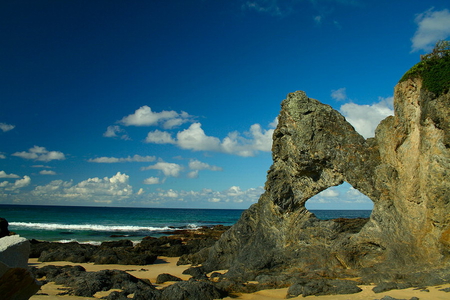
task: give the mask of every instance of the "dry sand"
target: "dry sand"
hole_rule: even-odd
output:
[[[95,265],[91,263],[81,264],[76,264],[68,262],[56,262],[42,263],[37,261],[37,259],[29,259],[29,266],[42,267],[46,265],[81,265],[88,271],[97,271],[105,269],[112,269],[123,270],[138,278],[149,279],[157,288],[161,288],[171,284],[170,282],[160,285],[154,284],[157,276],[162,273],[168,273],[186,280],[191,277],[182,273],[188,266],[177,266],[178,257],[161,257],[152,265],[141,266],[125,265]],[[420,300],[450,300],[450,293],[439,291],[439,289],[446,288],[450,288],[450,284],[446,284],[434,287],[429,287],[424,291],[412,288],[400,290],[396,290],[375,294],[372,290],[373,286],[360,286],[364,290],[358,294],[344,295],[314,296],[304,297],[300,296],[292,299],[331,300],[355,300],[380,299],[387,295],[399,299],[410,299],[417,296]],[[91,300],[94,298],[71,296],[58,296],[57,294],[64,291],[64,287],[50,283],[43,286],[36,296],[35,295],[29,299],[33,300]],[[241,294],[231,297],[223,298],[229,300],[239,299],[254,300],[285,299],[287,292],[287,288],[281,289],[265,290],[250,294]],[[103,292],[95,295],[96,298],[100,298],[108,294]]]

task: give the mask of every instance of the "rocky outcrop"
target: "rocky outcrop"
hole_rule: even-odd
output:
[[[26,239],[16,235],[0,237],[0,294],[2,299],[7,300],[24,300],[28,299],[40,289],[40,284],[36,282],[33,276],[28,269],[28,257],[30,250],[30,244]]]
[[[450,93],[437,96],[422,88],[421,78],[407,80],[396,85],[394,98],[395,115],[382,121],[377,129],[375,138],[363,139],[337,110],[308,97],[301,91],[289,94],[283,102],[276,129],[273,136],[273,164],[268,172],[265,190],[258,202],[245,211],[239,221],[216,242],[201,261],[206,271],[229,269],[227,277],[237,280],[251,280],[260,274],[290,273],[315,274],[330,277],[365,275],[386,272],[393,274],[422,270],[432,267],[446,267],[450,254],[450,169]],[[369,221],[357,230],[349,230],[342,222],[318,220],[304,205],[308,199],[329,187],[339,185],[345,181],[374,201],[374,208]]]
[[[189,255],[214,244],[228,227],[219,225],[211,227],[204,227],[197,230],[179,230],[174,232],[170,232],[172,236],[164,236],[159,238],[147,237],[135,246],[131,240],[106,241],[100,245],[80,244],[76,242],[63,243],[55,242],[45,242],[34,240],[30,241],[31,247],[30,258],[38,258],[40,262],[63,261],[68,261],[76,263],[81,263],[92,262],[96,264],[114,264],[137,265],[146,265],[151,264],[156,260],[157,256],[167,256],[171,257],[182,256],[186,256],[186,260]]]

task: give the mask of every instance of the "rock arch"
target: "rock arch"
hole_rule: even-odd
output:
[[[203,265],[206,270],[229,269],[228,276],[235,279],[250,280],[270,269],[271,274],[278,271],[286,272],[327,270],[329,277],[338,273],[353,273],[376,266],[390,272],[408,272],[432,266],[440,266],[450,259],[450,196],[450,184],[448,180],[450,165],[449,133],[450,93],[437,97],[422,88],[420,79],[405,81],[397,85],[394,97],[395,117],[389,117],[382,121],[377,129],[375,138],[365,139],[350,125],[340,113],[328,106],[308,97],[301,91],[289,94],[282,104],[278,125],[273,135],[273,164],[268,172],[265,190],[258,202],[245,211],[239,221],[211,248]],[[308,199],[326,189],[340,184],[346,181],[373,201],[374,207],[369,222],[357,233],[343,231],[337,222],[319,220],[305,208],[305,204]]]

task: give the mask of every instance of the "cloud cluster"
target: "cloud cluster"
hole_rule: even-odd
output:
[[[223,191],[215,191],[211,189],[203,189],[199,191],[176,191],[172,189],[167,190],[159,189],[153,193],[146,194],[139,198],[140,204],[152,206],[177,207],[212,207],[227,207],[229,204],[240,205],[245,208],[254,203],[257,202],[260,196],[264,191],[263,187],[253,188],[243,190],[237,186],[233,186]]]
[[[58,198],[65,202],[74,202],[86,204],[105,203],[115,203],[119,204],[121,200],[128,198],[134,193],[132,187],[129,183],[129,176],[119,172],[111,177],[97,178],[99,177],[90,178],[74,185],[72,181],[55,180],[44,186],[37,186],[31,193],[32,196],[40,198],[48,198],[58,202]]]
[[[1,129],[4,133],[5,132],[9,131],[15,128],[15,125],[8,124],[4,123],[0,123],[0,131]]]
[[[112,138],[119,137],[124,140],[130,140],[129,136],[126,133],[120,126],[116,125],[110,125],[112,126],[108,126],[106,132],[104,133],[103,134],[104,137],[110,137]]]
[[[174,138],[169,132],[157,130],[149,132],[145,140],[147,143],[164,144],[173,144],[182,149],[197,151],[203,151],[218,152],[236,155],[244,157],[255,156],[258,151],[270,152],[272,144],[272,137],[274,129],[272,128],[266,130],[261,128],[260,124],[255,124],[251,126],[249,131],[242,134],[236,131],[230,133],[222,140],[216,137],[206,135],[202,127],[201,123],[197,122],[190,125],[186,130],[179,131]]]
[[[382,120],[389,116],[394,115],[393,104],[393,97],[386,97],[388,98],[379,97],[378,102],[368,105],[361,105],[351,102],[343,104],[340,108],[340,111],[346,119],[364,138],[375,137],[375,129]],[[340,88],[340,89],[332,91],[331,96],[334,100],[341,101],[348,100],[346,93],[346,88]]]
[[[124,158],[108,157],[101,157],[87,160],[89,161],[87,162],[102,163],[111,163],[132,162],[152,162],[156,160],[156,156],[145,156],[135,155],[133,156],[129,156]]]
[[[349,184],[345,182],[344,184],[337,186],[331,187],[310,198],[305,205],[310,209],[321,209],[325,208],[332,209],[347,209],[350,207],[360,207],[365,209],[370,208],[373,204],[372,200],[354,188]]]
[[[185,167],[179,164],[160,161],[153,165],[141,168],[142,171],[151,170],[158,170],[166,177],[162,180],[157,177],[150,177],[144,180],[143,183],[148,185],[164,183],[167,177],[180,177],[182,173],[185,169]],[[199,174],[199,171],[207,170],[214,171],[220,171],[224,170],[220,167],[208,164],[209,163],[202,162],[196,159],[191,159],[188,164],[187,169],[192,170],[187,173],[187,178],[198,178]]]
[[[35,147],[31,148],[27,151],[18,152],[11,154],[14,156],[21,157],[21,158],[47,162],[54,160],[64,160],[65,156],[62,152],[58,151],[48,151],[45,147],[33,146]]]
[[[149,106],[143,106],[136,110],[134,114],[129,114],[118,122],[126,126],[155,126],[160,125],[166,129],[170,129],[180,125],[184,123],[188,122],[191,117],[188,113],[184,112],[178,113],[172,110],[172,111],[153,112]]]
[[[16,203],[39,203],[43,204],[78,205],[110,205],[121,206],[125,205],[140,206],[169,207],[199,207],[197,208],[211,207],[211,202],[214,207],[227,207],[226,205],[231,203],[240,204],[245,208],[257,201],[259,197],[264,191],[262,187],[254,188],[243,190],[237,186],[233,186],[223,191],[216,191],[209,189],[203,189],[199,191],[186,190],[158,189],[154,192],[146,193],[142,188],[133,194],[133,188],[129,182],[129,175],[119,172],[112,176],[101,178],[96,177],[87,179],[75,184],[73,181],[54,180],[45,185],[36,186],[32,191],[27,192],[15,193],[18,190],[29,185],[31,181],[30,177],[24,175],[23,179],[18,179],[13,183],[6,181],[0,183],[0,199],[4,198],[8,196]],[[148,179],[148,184],[152,184],[152,179]],[[159,179],[155,178],[153,180],[157,183]],[[200,167],[208,167],[204,165]]]
[[[222,139],[212,136],[208,136],[203,129],[201,123],[194,121],[195,117],[185,112],[167,111],[155,112],[148,106],[142,106],[133,113],[122,118],[118,123],[127,126],[161,126],[164,130],[156,129],[147,133],[145,140],[146,143],[159,144],[173,144],[185,150],[218,152],[241,156],[245,157],[254,156],[260,151],[270,152],[271,150],[273,129],[276,125],[276,120],[269,125],[269,129],[264,129],[258,124],[252,125],[248,131],[242,134],[236,131],[228,133],[226,137]],[[119,133],[123,133],[122,138],[129,139],[124,130],[118,125],[108,126],[107,131],[102,135],[106,137],[119,137]],[[121,160],[105,157],[88,160],[91,162],[118,162]],[[173,129],[185,123],[192,123],[187,129],[179,131],[174,135],[169,130]]]
[[[141,168],[141,170],[159,170],[167,177],[179,177],[182,170],[183,170],[183,166],[180,165],[175,163],[162,162],[158,162],[154,165],[149,165],[151,166]]]
[[[6,181],[0,182],[0,195],[5,193],[6,192],[16,192],[22,188],[26,187],[27,186],[31,183],[31,179],[30,177],[25,175],[22,179],[18,179],[13,183]],[[15,177],[2,177],[5,178],[17,178]],[[9,174],[12,175],[14,174]]]
[[[415,52],[421,50],[429,52],[433,47],[438,40],[444,40],[450,36],[450,12],[447,8],[440,11],[434,11],[434,8],[431,8],[426,11],[416,16],[415,21],[418,27],[412,39],[412,52]]]
[[[224,170],[220,167],[208,164],[195,159],[191,159],[188,165],[190,170],[193,170],[186,175],[190,178],[197,178],[198,176],[199,171],[204,170],[216,171],[220,171]]]
[[[392,106],[393,97],[384,98],[380,97],[378,102],[371,105],[360,105],[353,103],[346,103],[340,107],[340,111],[345,117],[350,124],[352,124],[356,131],[360,133],[363,137],[367,138],[375,136],[375,130],[379,123],[384,119],[389,116],[394,115],[394,112]]]
[[[7,174],[6,172],[2,170],[1,172],[0,170],[0,178],[20,178],[20,176],[10,173],[12,174]]]

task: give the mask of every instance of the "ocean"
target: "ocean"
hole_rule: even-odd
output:
[[[43,241],[57,241],[62,242],[77,241],[83,243],[99,244],[104,241],[120,239],[129,239],[136,242],[147,236],[159,237],[177,229],[198,228],[202,226],[223,225],[227,226],[232,225],[238,220],[244,210],[230,209],[182,209],[148,208],[96,207],[64,206],[1,205],[0,205],[0,216],[8,221],[10,230],[28,239],[35,239]],[[310,210],[319,218],[324,219],[370,217],[371,210]]]

